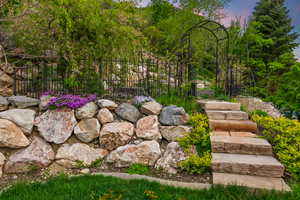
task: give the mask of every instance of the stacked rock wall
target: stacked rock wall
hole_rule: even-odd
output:
[[[91,102],[76,110],[65,108],[50,110],[46,108],[49,97],[43,96],[40,100],[22,96],[0,97],[0,176],[18,173],[25,173],[33,170],[57,166],[70,169],[79,167],[79,164],[88,167],[101,159],[106,166],[127,167],[134,163],[139,163],[153,167],[160,168],[170,173],[177,173],[177,163],[185,159],[187,155],[182,150],[176,141],[177,137],[181,137],[192,129],[186,125],[188,117],[183,108],[172,106],[165,107],[154,101],[145,103],[138,108],[128,103],[118,105],[114,102],[106,99],[101,99]]]

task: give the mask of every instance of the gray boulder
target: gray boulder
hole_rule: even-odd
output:
[[[118,116],[125,120],[127,120],[134,123],[138,120],[141,115],[138,109],[132,105],[131,105],[127,103],[124,103],[119,106],[118,107],[115,111]]]
[[[189,116],[188,115],[185,111],[184,108],[172,105],[170,106],[164,107],[161,112],[159,119],[160,123],[164,125],[174,126],[186,124],[188,120]]]
[[[39,105],[40,101],[40,100],[29,97],[23,96],[12,96],[8,98],[8,102],[12,104],[14,106],[18,108],[26,108]]]

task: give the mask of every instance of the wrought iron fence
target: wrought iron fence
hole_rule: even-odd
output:
[[[19,95],[25,95],[34,97],[38,97],[42,93],[46,91],[53,91],[57,93],[65,93],[82,94],[93,93],[103,97],[118,98],[126,98],[137,95],[147,95],[155,97],[167,93],[175,93],[178,95],[186,95],[189,89],[189,85],[187,64],[183,62],[177,56],[172,59],[159,58],[150,54],[141,53],[131,58],[104,58],[93,62],[83,61],[77,69],[68,69],[61,66],[58,62],[47,60],[37,60],[22,67],[15,68],[14,94]]]

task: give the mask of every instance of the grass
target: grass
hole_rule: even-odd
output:
[[[185,98],[174,95],[163,95],[156,98],[155,99],[156,101],[165,106],[174,105],[178,106],[179,107],[183,107],[188,114],[191,114],[197,112],[199,109],[199,107],[197,103],[193,97],[185,97]]]
[[[32,183],[19,183],[4,191],[0,196],[0,200],[148,200],[152,199],[163,200],[295,200],[300,199],[300,187],[296,188],[298,192],[292,193],[281,193],[272,191],[252,190],[247,190],[246,188],[233,186],[224,188],[219,186],[214,187],[208,190],[194,190],[174,188],[169,186],[164,186],[154,182],[150,182],[143,180],[123,180],[111,177],[105,177],[98,175],[85,175],[70,178],[66,176],[62,176],[51,178],[45,183],[36,182]]]

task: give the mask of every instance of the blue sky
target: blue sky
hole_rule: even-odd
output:
[[[236,17],[241,17],[241,19],[243,19],[248,18],[251,14],[258,0],[232,0],[230,4],[225,7],[224,12],[226,16],[222,21],[226,26],[230,23],[231,19],[233,19]],[[286,7],[290,10],[289,14],[292,19],[293,26],[295,27],[294,30],[298,32],[300,35],[300,0],[286,0]],[[295,48],[295,54],[299,61],[300,61],[300,48],[299,46],[296,50]],[[300,38],[298,38],[298,43],[300,43]]]

